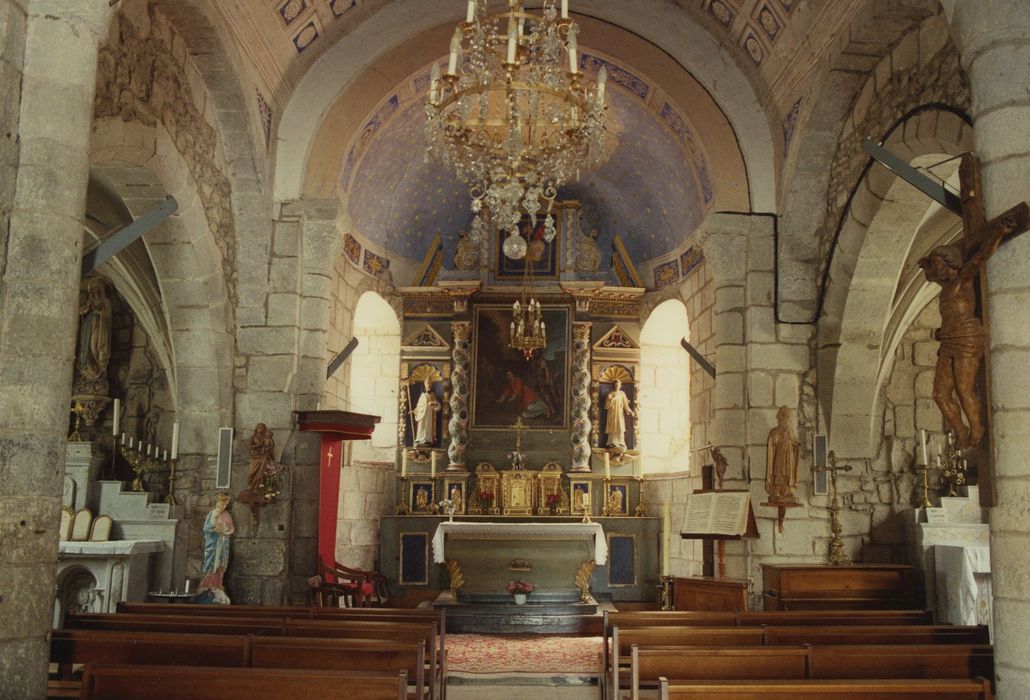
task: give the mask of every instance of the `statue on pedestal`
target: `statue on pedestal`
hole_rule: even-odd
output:
[[[608,393],[605,403],[606,413],[605,430],[607,438],[607,446],[623,452],[627,447],[625,435],[626,431],[626,414],[634,418],[636,413],[631,409],[628,397],[622,390],[622,381],[616,378],[612,391]]]
[[[427,376],[423,383],[423,389],[415,408],[411,412],[415,422],[415,429],[413,439],[414,446],[430,446],[436,444],[438,414],[441,410],[441,405],[433,390],[431,378]]]
[[[783,405],[777,413],[778,426],[770,431],[767,442],[767,468],[765,486],[772,504],[786,503],[793,504],[797,503],[794,493],[797,483],[797,470],[799,450],[799,443],[790,426],[791,413],[789,407]]]
[[[203,526],[204,538],[204,554],[202,578],[198,587],[198,593],[193,603],[229,604],[230,600],[225,593],[223,581],[228,564],[231,538],[235,531],[234,521],[227,510],[231,497],[226,493],[220,493],[216,498],[215,505],[207,515]]]
[[[264,423],[258,423],[248,443],[248,454],[249,458],[248,473],[248,489],[255,494],[261,493],[262,489],[261,485],[267,466],[273,462],[275,446],[273,434]]]

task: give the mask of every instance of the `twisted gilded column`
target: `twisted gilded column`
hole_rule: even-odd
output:
[[[448,445],[448,471],[467,471],[465,454],[468,441],[468,425],[469,415],[468,411],[470,356],[470,336],[471,324],[466,320],[451,323],[453,337],[451,382],[452,388],[449,405],[451,413],[448,429],[450,434],[450,441]]]
[[[590,322],[574,322],[573,327],[573,371],[571,396],[572,420],[571,440],[572,450],[572,461],[571,472],[591,472],[590,463],[591,450],[589,441],[591,430],[590,409],[591,405],[590,392]]]

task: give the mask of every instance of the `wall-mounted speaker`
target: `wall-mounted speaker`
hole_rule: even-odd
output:
[[[827,436],[819,434],[814,436],[813,453],[814,469],[824,469],[827,465],[828,461],[827,452]],[[827,472],[813,470],[813,493],[816,495],[826,495],[828,492],[828,476]]]
[[[219,489],[229,489],[231,480],[231,465],[234,430],[230,427],[223,427],[219,429],[218,438],[218,444],[216,478],[215,488]]]

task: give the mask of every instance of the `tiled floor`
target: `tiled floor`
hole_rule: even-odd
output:
[[[524,674],[472,675],[459,674],[449,676],[447,695],[450,700],[596,700],[598,693],[596,678],[587,676],[544,674]]]

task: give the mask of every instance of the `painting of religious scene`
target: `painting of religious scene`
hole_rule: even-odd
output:
[[[527,263],[533,277],[540,279],[558,279],[558,265],[561,218],[557,212],[552,213],[558,235],[550,242],[544,240],[546,215],[543,211],[538,214],[535,226],[530,216],[526,213],[519,222],[519,233],[527,242],[527,252],[524,258],[517,260],[509,259],[503,252],[503,240],[509,235],[507,231],[497,229],[496,234],[496,279],[501,280],[521,280],[527,271]]]
[[[529,429],[566,429],[568,425],[569,335],[569,308],[542,308],[542,319],[546,327],[547,346],[536,351],[530,360],[526,360],[521,351],[509,347],[512,307],[505,305],[482,305],[475,308],[473,385],[472,390],[473,409],[472,428],[510,428],[519,417]]]

